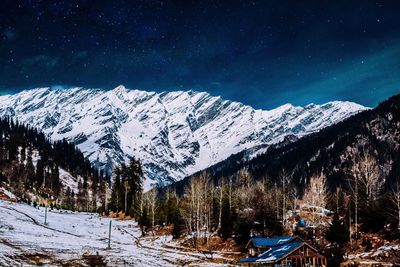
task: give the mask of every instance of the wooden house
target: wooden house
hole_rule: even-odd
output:
[[[268,267],[320,267],[327,266],[326,258],[322,255],[314,248],[304,241],[297,237],[287,237],[284,239],[281,237],[271,239],[269,238],[262,238],[266,240],[256,240],[248,244],[250,252],[254,247],[254,251],[260,251],[265,247],[265,251],[261,252],[257,257],[250,254],[250,257],[239,260],[239,265],[250,266],[255,266],[259,267],[263,266]],[[278,239],[283,241],[277,242]]]
[[[248,249],[249,256],[253,257],[262,253],[273,247],[284,244],[290,242],[298,241],[302,241],[303,240],[296,236],[277,236],[273,237],[266,238],[260,237],[254,237],[250,239],[246,246],[247,251]]]

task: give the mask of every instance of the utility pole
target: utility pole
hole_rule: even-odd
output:
[[[108,249],[111,249],[111,243],[110,245],[111,239],[111,232],[112,220],[110,220],[109,227],[109,232],[108,245]]]
[[[45,206],[45,220],[44,224],[47,225],[47,206]]]

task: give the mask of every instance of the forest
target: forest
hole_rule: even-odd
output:
[[[19,123],[8,117],[0,118],[0,182],[6,183],[9,189],[22,201],[36,205],[47,205],[53,208],[72,210],[97,212],[101,214],[107,214],[111,211],[122,211],[132,216],[140,216],[143,176],[141,163],[133,158],[126,164],[122,163],[120,166],[116,166],[113,171],[113,180],[101,170],[96,169],[76,146],[64,140],[52,142],[42,133],[36,129]],[[69,180],[63,184],[63,172]],[[68,185],[71,181],[77,185],[74,189]]]

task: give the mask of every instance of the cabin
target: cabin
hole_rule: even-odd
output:
[[[271,238],[253,238],[249,242],[247,246],[249,250],[250,257],[239,260],[239,264],[244,266],[267,267],[320,267],[327,266],[326,257],[322,255],[314,248],[298,237],[275,237]],[[261,251],[256,257],[255,253]]]
[[[253,257],[264,252],[273,247],[284,244],[290,242],[298,241],[302,241],[303,240],[296,236],[277,236],[273,237],[266,238],[258,237],[254,237],[250,239],[246,246],[246,248],[248,251],[249,255]]]

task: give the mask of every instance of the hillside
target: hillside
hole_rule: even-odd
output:
[[[87,208],[89,206],[94,210],[101,205],[101,197],[104,184],[109,179],[96,169],[91,164],[77,148],[73,145],[64,140],[53,142],[48,139],[45,135],[34,128],[27,126],[15,121],[10,117],[0,118],[0,186],[4,186],[11,191],[19,198],[27,202],[35,202],[43,204],[62,206],[63,208],[73,209],[83,205]]]
[[[297,107],[287,104],[272,110],[257,110],[244,104],[222,99],[204,92],[182,91],[159,93],[127,89],[121,85],[116,88],[108,91],[97,89],[73,88],[66,90],[58,90],[47,88],[28,90],[12,95],[0,96],[0,116],[10,116],[28,125],[36,127],[53,140],[66,140],[76,145],[95,166],[110,173],[114,165],[126,161],[132,156],[141,160],[146,178],[145,187],[149,188],[150,184],[157,183],[163,185],[180,180],[186,176],[215,164],[234,154],[250,148],[267,146],[282,141],[286,135],[301,137],[338,122],[367,108],[354,103],[334,101],[321,105],[310,104],[304,107]]]
[[[276,182],[280,173],[283,169],[291,173],[295,184],[304,189],[308,182],[311,175],[321,172],[325,173],[330,189],[339,186],[346,187],[346,182],[349,177],[352,164],[365,152],[373,154],[379,163],[381,176],[384,181],[383,190],[388,190],[399,177],[400,151],[400,95],[396,95],[383,102],[376,108],[361,112],[343,121],[312,134],[298,140],[294,139],[269,147],[266,152],[248,160],[246,151],[235,155],[205,170],[217,180],[221,177],[228,177],[232,175],[236,175],[241,168],[247,168],[256,180],[267,176]],[[177,185],[181,190],[187,182],[183,181]]]

